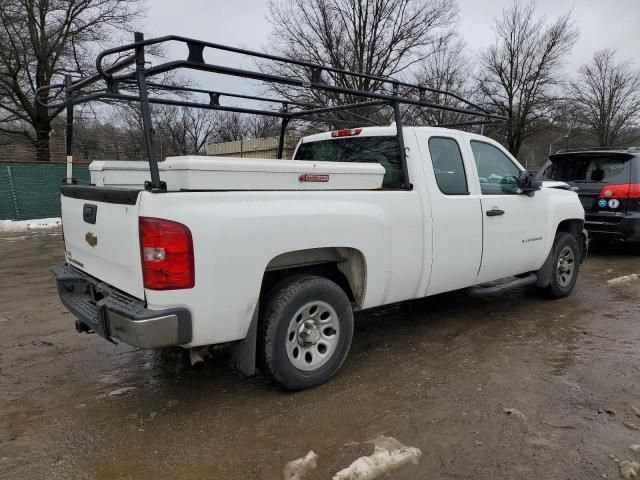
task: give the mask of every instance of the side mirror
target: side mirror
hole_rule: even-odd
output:
[[[524,193],[532,197],[534,191],[540,190],[542,184],[542,180],[534,172],[526,171],[526,170],[521,172],[517,180],[518,188]]]

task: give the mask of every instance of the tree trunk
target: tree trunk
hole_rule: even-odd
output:
[[[49,120],[44,121],[39,121],[36,125],[36,139],[35,143],[36,153],[36,160],[40,162],[50,162],[50,136],[51,126]]]
[[[609,136],[606,127],[602,126],[597,133],[598,133],[598,146],[601,147],[606,147],[610,146]]]
[[[520,138],[518,137],[518,133],[513,130],[513,127],[510,127],[507,136],[507,147],[509,151],[513,156],[517,158],[522,142]]]

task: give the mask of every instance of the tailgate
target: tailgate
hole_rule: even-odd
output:
[[[582,205],[586,213],[599,213],[600,211],[598,204],[599,197],[602,186],[598,184],[594,186],[586,184],[573,182],[568,182],[570,186],[576,189]]]
[[[138,217],[140,192],[136,190],[122,190],[70,185],[61,187],[61,210],[67,262],[105,283],[138,298],[143,299],[144,295],[139,244]]]

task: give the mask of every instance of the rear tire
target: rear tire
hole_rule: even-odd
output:
[[[581,254],[580,248],[576,239],[573,235],[563,232],[556,233],[556,235],[552,249],[553,258],[552,263],[551,281],[546,290],[550,297],[556,299],[563,298],[569,295],[573,289],[577,280],[579,270]]]
[[[292,390],[301,390],[324,383],[334,375],[343,363],[349,350],[353,333],[353,314],[351,304],[345,292],[335,283],[325,278],[316,276],[296,276],[284,281],[273,290],[266,299],[261,309],[260,340],[260,360],[265,371],[282,387]]]

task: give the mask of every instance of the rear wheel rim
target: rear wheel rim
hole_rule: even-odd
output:
[[[289,360],[295,368],[304,371],[311,371],[316,370],[324,365],[330,360],[337,349],[340,338],[340,324],[336,310],[327,302],[318,300],[305,303],[302,307],[297,310],[290,320],[285,341],[285,347]]]
[[[575,255],[573,249],[566,245],[561,251],[558,257],[556,272],[557,283],[564,288],[570,285],[575,272]]]

